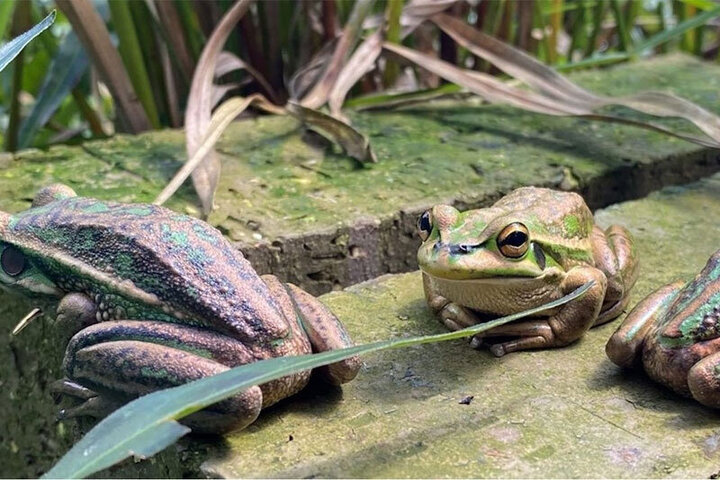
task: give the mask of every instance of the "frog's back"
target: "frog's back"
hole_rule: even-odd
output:
[[[287,328],[267,287],[248,262],[218,231],[202,221],[154,205],[114,203],[75,197],[56,201],[42,207],[32,208],[13,217],[6,233],[10,242],[17,240],[44,267],[60,287],[71,291],[78,285],[61,285],[66,278],[82,278],[89,293],[105,292],[137,300],[140,306],[155,305],[159,313],[219,330],[248,342],[278,338],[287,334]],[[70,268],[74,275],[63,275]]]

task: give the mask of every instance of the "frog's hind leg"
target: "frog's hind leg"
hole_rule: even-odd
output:
[[[344,327],[333,313],[317,299],[303,290],[292,284],[282,284],[274,277],[268,275],[262,277],[277,298],[283,295],[281,289],[290,297],[301,322],[302,328],[309,339],[314,352],[326,351],[350,347],[354,345]],[[329,383],[336,385],[348,382],[356,376],[362,364],[358,356],[350,358],[318,369]]]
[[[720,408],[720,352],[716,352],[702,359],[691,368],[688,374],[688,386],[693,397],[702,404],[714,408]]]
[[[637,263],[634,259],[634,244],[630,234],[624,227],[613,225],[604,231],[598,225],[593,228],[591,239],[594,260],[597,267],[605,273],[607,280],[607,288],[605,298],[599,315],[593,326],[605,323],[615,318],[622,313],[629,301],[628,293],[636,281],[638,272]]]
[[[159,390],[176,386],[226,371],[229,365],[248,363],[250,357],[249,352],[242,351],[241,343],[207,330],[161,322],[119,321],[100,323],[84,329],[72,339],[67,349],[63,366],[68,379],[96,392],[99,396],[88,398],[87,403],[68,411],[66,416],[81,415],[102,416],[105,412],[96,412],[95,408],[109,401],[123,403],[139,396]],[[187,417],[181,421],[199,433],[221,433],[243,428],[253,422],[260,413],[263,397],[260,388],[256,386]],[[169,344],[154,343],[165,341]]]

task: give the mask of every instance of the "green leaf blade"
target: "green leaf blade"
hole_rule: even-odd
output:
[[[54,10],[49,14],[40,22],[25,32],[0,47],[0,71],[2,71],[22,50],[30,41],[52,25],[56,17],[56,13]]]
[[[78,38],[74,33],[70,32],[63,41],[57,53],[53,58],[30,114],[22,121],[18,137],[18,148],[24,148],[30,146],[31,141],[38,129],[45,125],[88,68],[89,60]]]

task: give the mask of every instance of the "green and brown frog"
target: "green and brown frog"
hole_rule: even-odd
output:
[[[232,367],[273,357],[297,355],[346,347],[353,345],[343,326],[331,312],[311,295],[270,275],[259,276],[244,257],[218,231],[202,221],[154,205],[114,203],[79,197],[67,186],[53,185],[39,192],[29,210],[13,215],[0,212],[0,287],[58,305],[55,324],[62,334],[71,336],[62,366],[66,377],[55,386],[58,392],[79,398],[82,403],[65,411],[66,416],[88,415],[101,416],[134,397],[224,371]],[[248,390],[188,417],[186,423],[198,432],[224,432],[245,427],[256,419],[261,409],[301,390],[307,384],[311,372],[302,372]],[[321,372],[333,385],[353,380],[361,364],[357,357],[324,367]]]
[[[643,368],[652,379],[685,396],[691,397],[705,405],[720,409],[720,251],[716,251],[711,257],[702,271],[690,282],[675,282],[662,287],[642,300],[629,314],[607,343],[606,352],[609,358],[619,366],[627,368]]]
[[[564,346],[576,341],[590,328],[616,318],[627,305],[629,291],[636,281],[637,265],[631,236],[625,228],[615,225],[603,230],[594,223],[592,213],[578,194],[542,188],[527,187],[514,190],[490,207],[462,212],[448,205],[439,205],[422,214],[418,222],[418,229],[423,242],[418,252],[418,262],[423,274],[425,296],[430,307],[449,329],[458,330],[498,316],[519,312],[559,298],[589,281],[595,282],[584,296],[537,318],[501,326],[472,339],[476,348],[487,342],[493,354],[499,356],[519,350]]]

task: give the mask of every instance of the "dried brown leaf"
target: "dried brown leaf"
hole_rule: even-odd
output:
[[[211,114],[213,102],[213,82],[218,58],[225,43],[234,26],[246,12],[253,0],[239,0],[227,12],[219,23],[206,43],[194,73],[185,114],[186,144],[188,158],[193,158],[206,136],[211,120]],[[220,173],[220,162],[211,147],[192,172],[192,178],[195,189],[201,201],[204,214],[209,214],[213,207],[213,200]]]
[[[465,70],[431,56],[394,44],[384,43],[383,47],[442,77],[475,93],[491,103],[512,105],[525,110],[556,116],[577,116],[585,118],[632,125],[660,132],[705,146],[720,148],[720,143],[712,139],[672,131],[663,126],[631,119],[593,113],[590,109],[583,108],[576,103],[571,104],[562,102],[555,98],[547,97],[535,92],[520,89],[506,84],[494,77],[478,72],[470,70]]]
[[[646,125],[652,129],[666,132],[703,145],[720,145],[720,117],[685,99],[664,92],[641,92],[637,94],[620,97],[612,97],[597,95],[575,84],[554,70],[525,53],[478,30],[471,27],[461,20],[444,14],[439,14],[432,17],[432,21],[461,45],[476,55],[486,59],[503,71],[537,89],[549,98],[552,98],[570,108],[586,110],[586,115],[596,119],[612,119],[641,126]],[[612,105],[624,106],[653,116],[682,118],[692,123],[711,138],[707,139],[684,134],[673,133],[663,127],[645,122],[623,119],[594,113],[599,108]]]
[[[233,71],[240,70],[245,70],[258,82],[269,95],[272,101],[276,103],[280,103],[274,90],[261,73],[251,65],[245,62],[231,52],[225,51],[221,51],[218,57],[215,69],[215,78],[219,78]]]
[[[377,160],[367,138],[348,124],[336,118],[314,109],[308,108],[293,102],[288,102],[286,109],[289,113],[297,118],[302,122],[323,133],[330,136],[331,139],[341,146],[348,155],[362,163],[376,163]]]
[[[382,50],[383,35],[382,30],[385,21],[381,19],[383,23],[379,25],[378,30],[364,40],[356,50],[342,69],[328,96],[328,104],[332,115],[338,118],[343,118],[341,108],[349,91],[367,72],[371,71]],[[400,38],[404,38],[429,17],[443,11],[454,4],[457,0],[417,0],[411,2],[402,9],[401,23],[404,27]]]
[[[358,39],[362,29],[362,23],[364,19],[370,11],[375,0],[357,0],[354,6],[349,19],[344,28],[340,39],[326,68],[322,77],[309,93],[304,97],[300,103],[305,107],[312,109],[318,108],[327,102],[328,96],[339,75],[348,53],[351,51]]]
[[[562,106],[558,106],[557,102],[537,94],[510,86],[492,76],[478,72],[463,69],[434,57],[396,44],[384,43],[382,47],[432,72],[471,91],[492,103],[504,103],[535,112],[556,115],[579,114],[588,113],[584,110],[570,110]]]
[[[215,144],[229,124],[252,104],[256,104],[259,107],[277,113],[278,108],[259,93],[245,98],[241,97],[234,97],[221,104],[212,115],[204,136],[197,144],[193,154],[158,196],[153,203],[160,205],[169,199],[198,166],[201,165],[208,153],[212,151]]]

